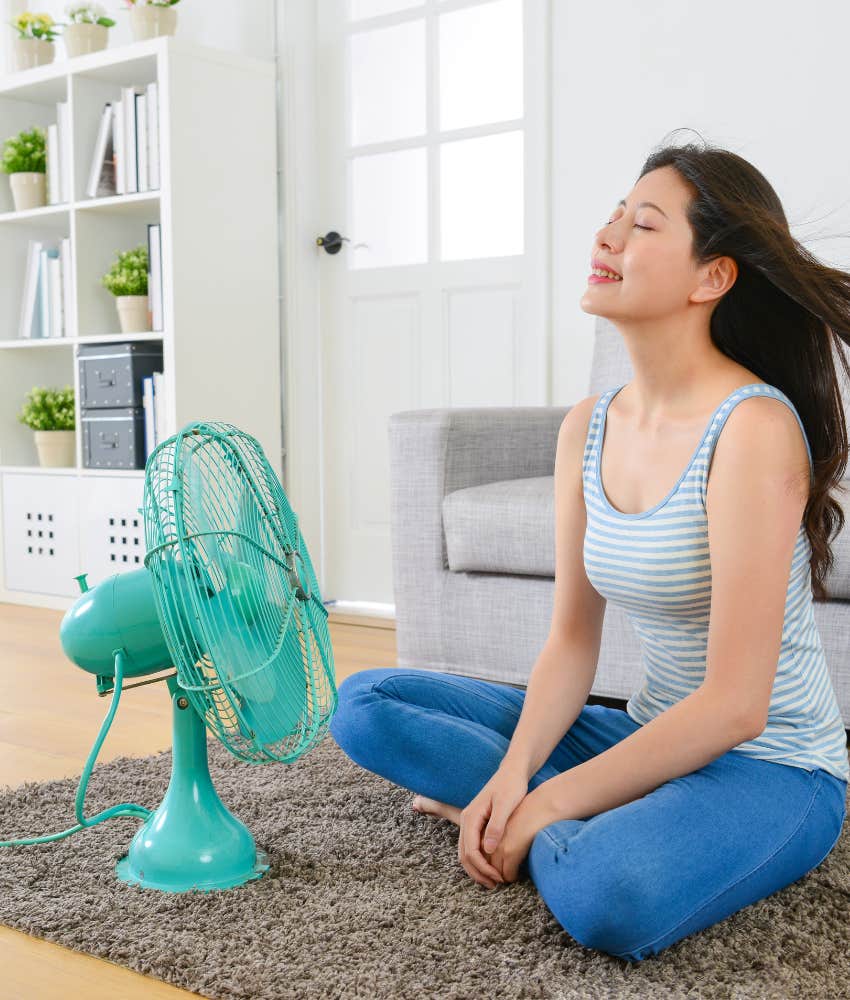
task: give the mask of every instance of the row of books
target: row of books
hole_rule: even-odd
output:
[[[46,245],[42,241],[30,240],[28,244],[27,258],[18,337],[39,338],[73,336],[73,331],[68,328],[71,321],[72,311],[68,305],[72,300],[71,291],[71,250],[69,238],[63,238],[57,246]]]
[[[75,335],[71,328],[73,311],[69,304],[73,301],[70,238],[63,238],[55,247],[38,240],[29,240],[28,245],[18,336],[32,339],[71,336]],[[148,257],[149,261],[148,292],[153,331],[161,331],[163,327],[163,291],[161,237],[161,224],[147,224]]]
[[[159,127],[158,84],[154,81],[141,88],[130,86],[121,88],[121,98],[104,104],[94,150],[86,191],[87,197],[100,197],[157,190],[160,186]]]
[[[142,377],[143,393],[142,398],[144,414],[145,458],[147,460],[153,450],[160,442],[163,430],[165,426],[163,372],[155,372],[150,376]]]

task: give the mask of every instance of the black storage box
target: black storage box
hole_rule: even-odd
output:
[[[144,469],[146,465],[144,427],[144,412],[142,407],[127,407],[123,408],[100,408],[81,411],[83,438],[83,466],[87,468]]]
[[[139,341],[126,343],[83,344],[78,347],[78,359],[81,411],[96,408],[134,408],[143,406],[143,378],[151,375],[155,371],[163,371],[162,342]]]

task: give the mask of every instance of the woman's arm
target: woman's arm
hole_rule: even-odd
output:
[[[701,687],[664,711],[630,735],[602,753],[537,786],[528,796],[537,799],[542,813],[551,822],[563,819],[584,819],[632,801],[648,793],[667,781],[699,769],[739,744],[758,735],[756,728],[733,712],[727,700],[720,700],[707,687]]]
[[[543,764],[578,716],[585,704],[596,674],[606,602],[590,584],[583,565],[583,542],[586,525],[582,473],[584,448],[595,397],[584,398],[569,410],[559,430],[554,476],[555,561],[556,565],[553,607],[549,636],[530,674],[523,709],[501,767],[518,767],[529,780]]]

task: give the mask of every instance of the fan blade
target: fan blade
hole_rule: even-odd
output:
[[[298,731],[298,720],[303,716],[307,696],[303,659],[297,630],[286,628],[279,608],[268,605],[265,612],[265,622],[271,622],[276,614],[278,624],[276,637],[269,628],[256,628],[246,622],[235,604],[231,592],[224,590],[205,602],[203,629],[208,654],[219,677],[236,696],[240,714],[257,739],[264,744],[275,743]]]

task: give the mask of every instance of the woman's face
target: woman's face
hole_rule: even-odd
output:
[[[597,233],[590,256],[622,276],[622,280],[594,283],[589,280],[579,306],[586,312],[615,320],[619,318],[632,322],[675,317],[697,301],[704,301],[701,294],[689,302],[689,297],[700,285],[708,270],[708,264],[698,269],[692,259],[692,234],[685,212],[691,197],[690,188],[673,167],[667,166],[652,171],[642,176],[622,203],[613,205],[604,225]]]

